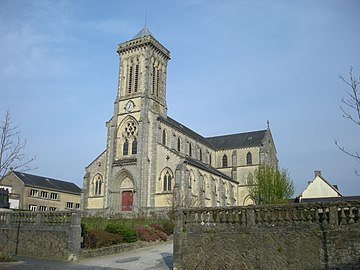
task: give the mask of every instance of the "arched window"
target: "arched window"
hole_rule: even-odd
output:
[[[227,167],[228,165],[228,161],[227,156],[225,153],[222,158],[222,167]]]
[[[101,195],[102,181],[101,176],[98,176],[96,180],[95,181],[94,191],[94,195]]]
[[[135,154],[137,154],[137,139],[135,136],[134,139],[132,143],[132,152],[133,156]]]
[[[248,152],[246,156],[246,164],[248,165],[252,165],[252,156],[251,152]]]
[[[178,137],[177,145],[177,149],[180,153],[181,147],[181,141],[180,137]]]
[[[171,191],[171,176],[168,170],[165,175],[164,173],[163,182],[163,190],[164,192],[168,192]]]
[[[202,150],[200,148],[199,153],[199,158],[201,162],[202,160]]]
[[[128,155],[129,145],[128,139],[125,139],[125,141],[123,145],[123,154],[124,156]]]
[[[192,154],[192,146],[190,142],[189,144],[189,155],[191,158]]]
[[[212,157],[210,153],[209,155],[209,164],[211,167],[212,163]]]
[[[165,146],[166,144],[166,131],[164,128],[162,136],[162,142]]]

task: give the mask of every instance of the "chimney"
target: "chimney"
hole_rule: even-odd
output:
[[[321,170],[316,170],[315,172],[314,170],[315,176],[315,177],[320,176],[321,178]]]

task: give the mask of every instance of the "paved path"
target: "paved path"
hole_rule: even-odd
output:
[[[69,262],[54,260],[48,260],[26,257],[18,257],[18,263],[0,263],[0,269],[9,270],[83,270],[87,269],[92,270],[112,270],[116,269],[125,270],[167,270],[172,269],[173,259],[173,247],[172,242],[169,241],[158,245],[142,248],[135,250],[118,254],[81,260],[76,262]]]

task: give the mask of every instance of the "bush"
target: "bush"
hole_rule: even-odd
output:
[[[168,236],[173,234],[175,225],[173,221],[174,220],[163,220],[161,226],[162,224],[163,232],[165,232]]]
[[[160,240],[165,241],[167,240],[167,234],[162,231],[158,230],[151,226],[137,224],[137,225],[134,226],[135,231],[138,233],[140,240],[145,241],[149,241],[147,242]],[[162,226],[158,224],[154,224],[156,228],[157,227]]]
[[[81,223],[81,236],[83,237],[87,235],[90,229],[88,225],[84,223]]]
[[[123,237],[117,234],[114,234],[99,230],[91,230],[85,235],[84,240],[84,247],[87,248],[96,248],[105,247],[118,244],[122,242],[123,242]]]
[[[139,239],[137,234],[135,230],[134,229],[125,227],[120,224],[112,223],[111,223],[106,226],[105,231],[111,233],[121,235],[124,241],[128,243],[135,242]]]

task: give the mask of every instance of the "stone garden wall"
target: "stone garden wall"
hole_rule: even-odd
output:
[[[176,213],[176,225],[174,237],[174,269],[276,269],[316,270],[321,269],[360,269],[360,200],[351,202],[331,203],[319,203],[238,207],[230,208],[178,209]]]
[[[0,256],[10,256],[17,255],[41,257],[61,259],[76,259],[79,255],[81,244],[81,218],[79,213],[63,212],[57,212],[0,212]]]

